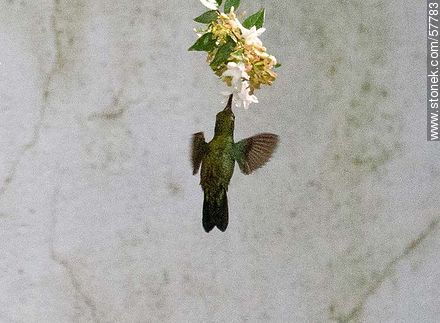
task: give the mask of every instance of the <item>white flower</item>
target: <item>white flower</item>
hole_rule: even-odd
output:
[[[218,8],[218,3],[214,0],[200,0],[201,3],[206,7],[212,10],[217,10]]]
[[[243,26],[237,19],[236,23],[240,29],[243,37],[245,39],[245,43],[249,45],[255,45],[262,46],[262,42],[261,41],[258,37],[265,32],[266,28],[260,28],[257,30],[255,26],[251,27],[251,29],[248,29]]]
[[[277,63],[277,62],[276,58],[272,55],[271,56],[270,54],[269,59],[271,59],[274,65],[278,64]]]
[[[235,105],[237,108],[242,106],[246,109],[248,109],[251,103],[258,103],[258,98],[254,95],[250,95],[249,83],[245,80],[242,84],[241,89],[236,88],[232,90],[226,91],[221,92],[221,94],[227,97],[229,97],[232,93],[233,95]]]
[[[249,80],[249,76],[245,70],[245,65],[242,63],[229,62],[227,65],[227,69],[222,75],[222,77],[232,77],[232,85],[233,87],[238,89],[240,87],[242,79],[244,78]]]
[[[258,103],[258,100],[256,96],[254,95],[250,95],[249,83],[247,81],[243,81],[245,82],[242,82],[242,88],[240,93],[238,93],[238,96],[241,101],[241,103],[245,109],[248,109],[250,104],[253,103]]]
[[[242,29],[242,33],[244,38],[245,38],[245,43],[249,45],[255,45],[262,46],[262,42],[261,41],[258,37],[267,29],[263,28],[259,28],[258,31],[254,25],[250,30],[245,28]]]
[[[228,69],[222,74],[222,77],[232,77],[232,90],[222,92],[223,95],[228,96],[231,94],[233,94],[235,101],[235,106],[238,107],[242,106],[246,109],[248,109],[251,103],[258,103],[258,100],[256,96],[250,94],[250,89],[249,82],[246,80],[250,78],[249,77],[245,70],[245,65],[242,63],[229,62],[227,65]]]

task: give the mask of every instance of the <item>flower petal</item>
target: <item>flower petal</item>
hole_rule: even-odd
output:
[[[248,109],[251,103],[258,103],[258,100],[256,96],[254,95],[250,95],[250,93],[249,82],[245,81],[241,83],[243,84],[242,85],[241,92],[238,93],[238,97],[241,102],[242,106],[246,109]]]

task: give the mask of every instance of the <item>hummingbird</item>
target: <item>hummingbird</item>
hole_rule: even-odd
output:
[[[205,140],[203,131],[193,134],[191,154],[193,170],[193,175],[197,174],[201,165],[200,185],[201,185],[204,193],[202,225],[205,231],[209,232],[216,226],[222,233],[227,229],[228,223],[228,207],[227,192],[230,181],[234,171],[236,161],[242,173],[248,175],[268,162],[270,158],[275,150],[278,143],[278,136],[270,133],[261,133],[234,143],[234,132],[235,118],[232,108],[232,104],[233,94],[231,94],[225,108],[217,114],[213,139],[208,144]]]

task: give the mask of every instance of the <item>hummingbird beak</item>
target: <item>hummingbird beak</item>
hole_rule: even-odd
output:
[[[224,110],[225,111],[231,110],[232,108],[232,104],[233,94],[230,94],[227,104]]]

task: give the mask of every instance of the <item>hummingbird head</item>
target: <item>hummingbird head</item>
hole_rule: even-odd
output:
[[[216,116],[215,134],[233,134],[234,129],[235,117],[235,116],[232,110],[232,102],[233,94],[231,94],[228,100],[228,102],[224,110],[218,113]]]

